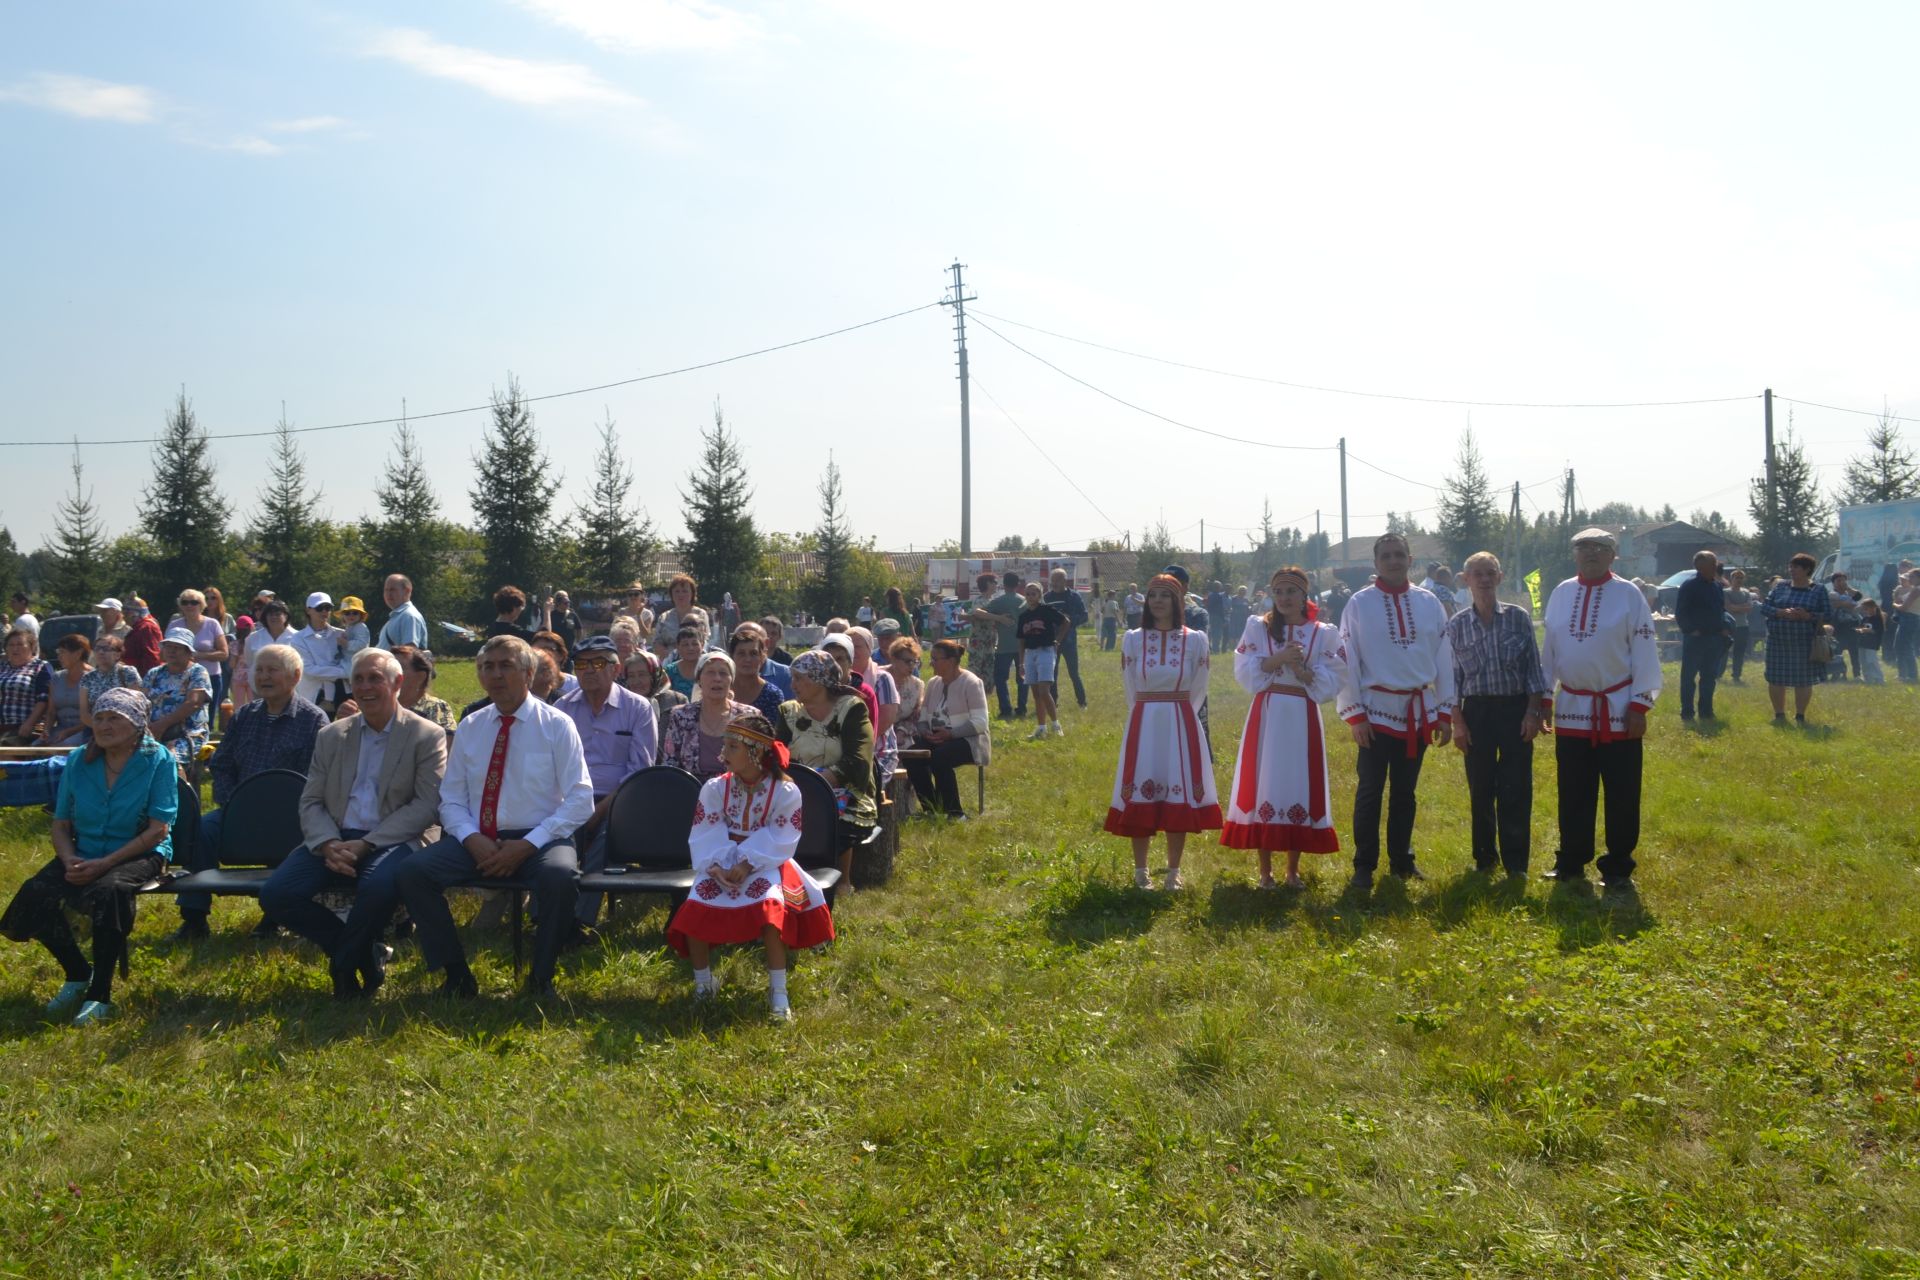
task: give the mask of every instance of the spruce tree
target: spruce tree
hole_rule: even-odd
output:
[[[635,475],[622,454],[615,424],[609,415],[600,428],[600,447],[595,457],[593,485],[585,501],[576,508],[576,521],[579,530],[575,555],[580,576],[578,587],[604,592],[618,592],[639,579],[658,542],[649,518],[629,503]]]
[[[445,526],[439,515],[439,505],[417,440],[404,418],[397,425],[394,454],[387,463],[378,495],[381,516],[364,522],[363,535],[375,574],[383,584],[388,574],[401,573],[413,582],[413,603],[424,612],[440,603],[440,589],[448,543]]]
[[[817,490],[820,500],[820,521],[814,532],[814,570],[802,587],[801,598],[805,609],[821,619],[852,612],[850,598],[851,554],[855,545],[845,510],[841,472],[831,456]]]
[[[108,560],[109,542],[90,489],[85,488],[82,464],[77,442],[72,460],[73,490],[57,507],[54,538],[49,548],[50,558],[41,590],[47,610],[53,613],[89,613],[94,603],[106,595],[110,585]]]
[[[492,396],[492,419],[475,462],[475,481],[469,493],[477,527],[484,541],[482,592],[488,597],[501,585],[516,584],[531,596],[540,590],[539,578],[549,570],[552,540],[552,505],[561,481],[551,474],[532,416],[516,379],[510,376],[504,396],[497,389]]]
[[[264,581],[285,600],[303,600],[309,591],[330,589],[317,578],[313,553],[317,530],[326,518],[317,508],[323,491],[309,487],[304,458],[283,408],[282,415],[276,426],[267,484],[262,489],[255,521],[249,533]]]
[[[1822,495],[1813,468],[1806,458],[1804,449],[1790,426],[1775,450],[1775,490],[1774,517],[1769,517],[1764,469],[1750,484],[1749,511],[1755,521],[1761,570],[1784,572],[1789,557],[1801,551],[1820,556],[1833,538],[1833,508]]]
[[[1499,512],[1491,491],[1490,481],[1472,432],[1469,427],[1461,436],[1455,473],[1449,476],[1439,504],[1437,534],[1445,546],[1451,563],[1460,564],[1470,554],[1490,547],[1499,527]]]
[[[1867,434],[1868,453],[1848,460],[1838,497],[1840,505],[1860,505],[1897,500],[1920,494],[1920,467],[1916,467],[1914,454],[1902,446],[1899,428],[1891,412],[1883,408],[1883,414]]]
[[[684,568],[697,580],[703,600],[718,601],[725,592],[732,592],[739,601],[751,598],[746,591],[759,564],[761,537],[748,510],[752,497],[745,461],[716,401],[712,429],[702,429],[702,455],[697,469],[688,475],[688,488],[680,493],[687,508],[687,533],[676,547]]]
[[[141,509],[142,522],[157,552],[147,567],[143,591],[158,613],[185,588],[203,589],[214,582],[228,559],[228,537],[225,517],[226,503],[215,485],[209,438],[202,430],[183,389],[168,416],[163,434],[152,450],[151,479]]]

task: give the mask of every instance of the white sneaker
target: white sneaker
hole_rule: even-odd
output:
[[[1039,725],[1029,737],[1029,741],[1036,741],[1044,739],[1049,735],[1049,731],[1046,725]]]
[[[65,981],[55,995],[44,1007],[44,1015],[50,1019],[64,1019],[77,1010],[82,1002],[82,998],[91,985],[91,975],[87,979]]]
[[[1049,731],[1052,736],[1056,737],[1065,736],[1064,727],[1062,723],[1056,720],[1051,725]]]
[[[769,1017],[772,1022],[779,1024],[791,1023],[795,1018],[790,1007],[786,1005],[770,1006]]]
[[[110,1003],[88,1000],[81,1007],[71,1025],[78,1027],[85,1027],[104,1021],[113,1015],[114,1009]]]
[[[1153,888],[1150,872],[1145,867],[1136,867],[1134,873],[1134,888],[1142,890],[1149,890]]]
[[[1178,892],[1184,888],[1180,870],[1176,868],[1170,868],[1166,874],[1165,883],[1165,891],[1170,892]]]

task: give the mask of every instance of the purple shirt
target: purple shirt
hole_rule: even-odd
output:
[[[558,699],[554,706],[575,721],[596,800],[612,794],[628,776],[653,764],[659,739],[653,702],[615,683],[597,716],[583,690],[576,687]]]

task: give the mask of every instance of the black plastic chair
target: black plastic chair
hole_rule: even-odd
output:
[[[304,843],[298,806],[307,778],[294,770],[274,769],[255,774],[238,785],[221,810],[221,836],[216,868],[175,876],[162,887],[171,892],[204,892],[219,896],[258,896],[262,886],[287,855]],[[196,843],[198,823],[196,804]]]
[[[629,775],[615,793],[607,816],[608,841],[606,870],[583,875],[580,884],[582,893],[687,895],[695,881],[688,841],[702,783],[687,771],[662,764]]]
[[[807,766],[795,764],[789,768],[789,774],[802,794],[802,823],[800,839],[794,855],[795,862],[819,884],[830,904],[835,899],[841,880],[839,865],[839,809],[831,787],[818,772]],[[870,841],[876,838],[880,831],[877,827],[866,838]]]

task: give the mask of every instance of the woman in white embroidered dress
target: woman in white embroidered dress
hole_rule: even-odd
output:
[[[671,947],[692,961],[697,1001],[711,1000],[717,989],[710,962],[712,946],[762,940],[769,977],[771,1015],[777,1021],[791,1020],[786,981],[788,948],[806,949],[833,939],[834,928],[822,889],[792,858],[801,834],[802,800],[798,787],[786,776],[787,750],[775,739],[772,723],[757,711],[748,711],[729,723],[721,751],[728,770],[703,784],[689,839],[693,867],[700,873],[689,896],[674,914],[666,936]]]
[[[1184,593],[1177,578],[1161,573],[1148,584],[1142,627],[1128,632],[1122,643],[1123,681],[1130,706],[1105,830],[1132,838],[1136,888],[1152,888],[1147,858],[1153,834],[1165,831],[1168,861],[1165,887],[1171,891],[1182,887],[1180,870],[1186,836],[1193,832],[1219,829],[1222,822],[1205,731],[1196,712],[1206,696],[1210,667],[1208,635],[1184,626]]]
[[[1345,671],[1345,655],[1338,629],[1317,621],[1317,608],[1309,601],[1307,572],[1289,565],[1271,575],[1272,611],[1249,618],[1235,651],[1234,676],[1253,696],[1241,742],[1221,840],[1222,846],[1258,850],[1261,889],[1275,888],[1271,857],[1276,850],[1287,853],[1286,886],[1300,888],[1299,862],[1302,852],[1333,853],[1340,847],[1331,816],[1327,763],[1320,703],[1336,697]]]

